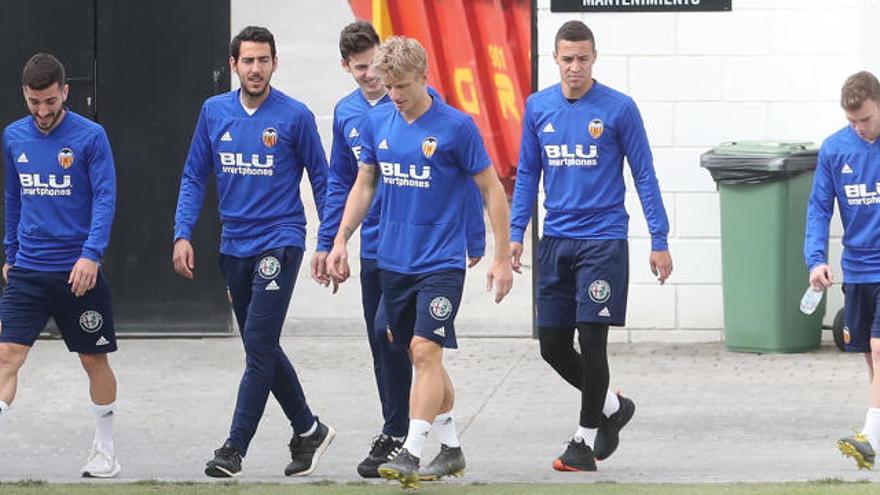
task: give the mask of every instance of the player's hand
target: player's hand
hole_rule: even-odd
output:
[[[500,303],[503,298],[508,294],[512,287],[513,278],[511,264],[509,260],[502,260],[494,259],[487,274],[487,284],[486,288],[487,292],[491,292],[494,284],[495,290],[495,302]]]
[[[176,272],[185,278],[190,279],[194,279],[194,250],[189,240],[183,239],[178,239],[175,243],[173,249],[173,265]]]
[[[469,256],[468,259],[467,268],[471,268],[475,266],[481,261],[482,257],[483,256]]]
[[[671,255],[668,250],[664,251],[652,251],[649,258],[649,262],[651,271],[657,278],[661,285],[663,285],[672,272],[673,267]]]
[[[826,289],[831,287],[834,283],[833,273],[829,265],[825,264],[821,264],[811,270],[809,278],[809,282],[812,287],[818,289]]]
[[[325,287],[329,286],[332,282],[332,294],[335,294],[338,290],[338,283],[333,279],[328,274],[326,261],[329,253],[325,251],[316,251],[311,260],[311,278]]]
[[[98,268],[97,262],[84,258],[79,258],[70,273],[68,283],[71,287],[71,292],[77,297],[84,295],[87,291],[92,289],[95,285],[97,280]]]
[[[8,284],[8,275],[10,268],[13,266],[5,262],[2,268],[2,274],[4,282]]]
[[[347,280],[350,275],[350,271],[348,259],[347,247],[343,244],[334,244],[334,246],[326,260],[327,266],[327,270],[331,278],[338,283],[342,283]]]
[[[519,242],[511,242],[510,244],[511,264],[512,270],[517,273],[521,274],[521,263],[520,259],[523,253],[523,244]]]

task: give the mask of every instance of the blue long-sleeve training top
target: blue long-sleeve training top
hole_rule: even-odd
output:
[[[668,222],[653,164],[652,155],[639,111],[631,98],[594,80],[593,86],[579,99],[572,103],[565,98],[559,83],[532,95],[527,100],[522,136],[521,149],[511,215],[511,240],[522,243],[525,228],[530,221],[542,174],[545,193],[544,205],[546,212],[543,229],[544,236],[578,239],[627,239],[629,217],[624,207],[625,187],[623,176],[623,160],[627,158],[648,225],[653,252],[667,250]]]
[[[183,171],[175,221],[174,239],[190,239],[200,211],[209,174],[214,172],[217,183],[222,230],[220,250],[223,254],[240,257],[256,256],[268,249],[284,246],[305,247],[305,216],[299,190],[304,168],[307,172],[320,218],[324,208],[327,171],[327,163],[317,130],[314,116],[305,105],[272,87],[269,95],[252,116],[245,112],[237,90],[210,98],[203,104]]]
[[[361,148],[361,133],[366,114],[374,107],[363,95],[359,87],[340,100],[334,109],[333,138],[330,159],[330,173],[323,219],[319,230],[317,251],[330,251],[341,221],[347,197],[356,179]],[[485,251],[485,227],[482,197],[476,184],[470,181],[468,202],[465,210],[467,235],[467,255],[473,257],[483,256]],[[376,259],[379,239],[379,222],[381,206],[381,185],[377,190],[370,209],[363,221],[360,230],[361,258]],[[389,104],[391,100],[386,94],[374,106]],[[428,92],[435,98],[441,97],[430,87]]]
[[[869,143],[859,137],[851,127],[847,126],[825,140],[820,150],[807,212],[804,253],[806,263],[811,270],[820,264],[827,263],[827,249],[829,237],[829,225],[836,199],[844,229],[842,242],[844,247],[841,262],[844,280],[849,283],[867,283],[880,282],[880,165],[880,142]]]
[[[38,130],[31,116],[20,119],[6,127],[3,134],[3,159],[5,166],[5,253],[7,264],[39,271],[69,271],[80,257],[99,263],[108,245],[115,210],[116,184],[114,162],[108,139],[102,126],[68,110],[57,127],[47,135]]]
[[[378,106],[366,114],[362,134],[361,163],[376,167],[382,195],[377,263],[380,269],[409,274],[419,274],[451,269],[464,269],[466,252],[465,227],[465,208],[471,195],[467,185],[474,182],[472,177],[490,167],[491,163],[478,130],[471,117],[451,107],[438,98],[433,98],[431,107],[411,124],[391,105]]]

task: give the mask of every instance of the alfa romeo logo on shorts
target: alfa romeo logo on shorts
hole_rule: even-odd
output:
[[[96,333],[103,327],[103,317],[99,312],[92,310],[87,310],[81,314],[79,320],[80,328],[87,333]]]
[[[851,336],[850,331],[848,327],[844,327],[843,330],[843,339],[845,344],[849,344],[851,341]]]
[[[432,317],[437,320],[442,321],[448,319],[452,311],[453,307],[449,299],[445,297],[440,296],[434,298],[430,303],[430,312]]]
[[[595,280],[590,285],[588,290],[590,299],[597,303],[604,303],[610,298],[611,292],[611,287],[605,280]]]
[[[273,256],[267,256],[262,258],[259,265],[259,273],[262,278],[267,279],[273,279],[281,272],[281,265],[278,259]]]

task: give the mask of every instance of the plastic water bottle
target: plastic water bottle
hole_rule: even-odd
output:
[[[825,290],[817,290],[811,286],[808,287],[803,296],[800,303],[800,310],[805,314],[809,315],[813,314],[821,301]]]

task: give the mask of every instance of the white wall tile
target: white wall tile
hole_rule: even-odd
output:
[[[674,143],[674,138],[675,108],[673,103],[637,103],[644,122],[649,141],[652,147],[665,146],[672,146]]]
[[[675,220],[676,224],[675,237],[680,238],[720,238],[720,218],[719,197],[717,193],[700,193],[690,194],[680,193],[675,195]]]
[[[666,283],[671,285],[702,284],[721,284],[721,244],[719,239],[698,240],[694,239],[679,239],[671,238],[669,242],[670,253],[673,259],[673,273]],[[650,241],[646,239],[630,239],[629,243],[630,279],[631,284],[658,285],[656,278],[649,270]]]
[[[861,37],[860,66],[864,69],[870,71],[875,74],[880,74],[880,32],[875,28],[880,22],[880,0],[863,0],[861,12]]]
[[[658,101],[684,101],[717,100],[722,96],[721,87],[722,61],[717,57],[632,57],[630,68],[630,81],[631,95],[637,102]]]
[[[683,55],[766,55],[770,53],[770,32],[771,18],[764,12],[735,9],[731,12],[713,12],[700,15],[682,15],[678,20],[676,33],[677,53]]]
[[[593,77],[604,84],[624,93],[629,93],[629,58],[624,56],[605,56],[598,59],[593,69]]]
[[[812,141],[818,146],[830,135],[846,125],[845,115],[836,101],[828,101],[788,102],[770,103],[768,107],[768,122],[767,138],[775,140],[783,140]]]
[[[538,61],[539,66],[538,81],[538,89],[540,90],[550,86],[559,82],[559,78],[558,67],[552,57],[548,55],[540,55]]]
[[[826,54],[850,54],[860,46],[861,7],[837,8],[840,4],[833,2],[837,5],[829,5],[821,9],[797,10],[793,9],[777,10],[771,13],[770,43],[772,52],[779,54],[797,54],[811,56]]]
[[[671,286],[631,284],[629,288],[626,321],[628,328],[652,329],[672,329],[676,327],[676,319],[675,288]]]
[[[814,99],[818,101],[830,101],[834,103],[840,115],[839,119],[843,120],[842,111],[839,106],[840,91],[847,77],[861,70],[871,70],[863,62],[857,53],[815,57],[813,64],[813,76],[816,81]]]
[[[650,239],[642,238],[629,239],[629,274],[630,286],[640,285],[659,285],[654,275],[650,272],[649,265],[649,258],[651,247]]]
[[[699,146],[709,148],[726,141],[767,139],[767,104],[763,103],[680,103],[676,104],[675,136],[676,146]]]
[[[722,278],[721,273],[722,269],[721,260],[721,244],[720,239],[708,239],[704,240],[690,239],[670,239],[670,251],[673,258],[673,273],[667,283],[680,284],[720,284]]]
[[[649,15],[615,14],[590,15],[582,19],[593,32],[596,42],[596,49],[600,58],[606,55],[675,55],[675,14],[662,13]]]
[[[814,98],[816,81],[814,77],[814,69],[809,58],[797,56],[772,56],[768,57],[728,57],[723,60],[723,98],[732,101],[807,101]]]
[[[711,285],[684,285],[678,286],[677,309],[679,317],[679,328],[709,329],[714,328],[720,329],[724,328],[723,313],[723,293],[721,284],[713,284]]]
[[[716,186],[709,173],[704,169],[700,167],[700,155],[708,150],[708,146],[701,148],[655,148],[653,152],[655,169],[662,192],[711,192],[716,191]]]
[[[826,8],[831,4],[837,7],[857,7],[861,5],[863,0],[834,0],[832,3],[827,0],[735,0],[734,5],[735,10],[747,9],[766,10],[799,10]]]
[[[558,30],[565,22],[577,18],[577,16],[570,14],[550,13],[546,11],[538,11],[538,21],[539,25],[538,32],[537,49],[539,55],[553,55],[555,37]]]

